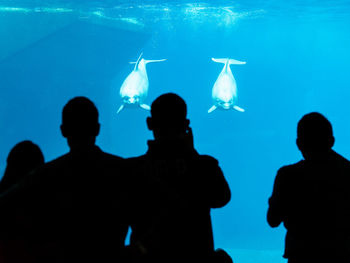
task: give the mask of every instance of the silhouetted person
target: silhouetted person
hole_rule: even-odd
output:
[[[304,262],[313,263],[324,262],[341,263],[350,262],[350,166],[350,162],[332,150],[334,140],[331,123],[320,113],[311,113],[306,115],[299,121],[297,131],[297,145],[302,154],[304,159],[295,164],[283,167],[278,171],[275,181],[272,195],[269,201],[269,207],[267,217],[268,223],[273,227],[278,227],[282,221],[287,230],[284,257],[288,259],[289,263],[297,263]]]
[[[35,258],[29,240],[32,229],[30,214],[26,209],[26,207],[15,202],[14,201],[1,209],[0,238],[1,245],[0,246],[0,262],[5,262],[12,263],[16,262],[20,263],[25,262],[35,262]],[[30,141],[22,141],[14,146],[11,150],[7,158],[7,164],[4,175],[0,183],[0,193],[4,193],[13,187],[27,176],[29,172],[30,172],[44,164],[44,157],[39,147]]]
[[[95,140],[99,133],[100,127],[97,108],[90,100],[84,97],[76,97],[69,101],[63,108],[61,129],[62,135],[66,138],[70,148],[70,152],[46,164],[20,186],[25,190],[24,198],[30,199],[30,205],[35,216],[36,228],[36,234],[33,238],[41,247],[39,262],[116,262],[124,246],[124,242],[127,230],[127,226],[125,222],[124,203],[126,185],[123,172],[123,163],[121,158],[104,152],[95,145]]]
[[[31,171],[37,168],[44,163],[44,157],[39,147],[35,144],[30,141],[22,141],[14,146],[11,150],[7,158],[7,164],[5,172],[0,182],[0,193],[2,193],[18,182]]]
[[[230,190],[217,161],[212,157],[198,154],[193,146],[192,130],[189,126],[190,121],[186,118],[187,112],[185,101],[176,94],[169,93],[160,96],[151,104],[151,117],[147,118],[147,126],[153,133],[155,140],[148,141],[148,150],[145,155],[129,159],[129,170],[133,172],[134,190],[134,202],[131,207],[132,212],[131,223],[132,232],[131,236],[130,247],[134,254],[135,262],[207,262],[214,257],[214,247],[210,212],[211,208],[217,208],[226,205],[230,199]],[[219,252],[218,259],[222,257],[226,253]]]

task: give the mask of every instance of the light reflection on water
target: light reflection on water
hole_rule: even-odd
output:
[[[233,6],[227,5],[220,6],[201,3],[173,4],[159,4],[155,5],[149,4],[138,4],[134,5],[130,4],[125,4],[108,7],[97,7],[89,6],[85,7],[63,6],[44,6],[28,7],[4,5],[0,5],[0,13],[49,13],[64,14],[71,13],[75,15],[79,18],[95,18],[107,20],[121,21],[142,27],[147,26],[151,26],[155,23],[159,23],[159,21],[187,21],[197,23],[215,22],[219,26],[227,26],[234,25],[238,19],[260,16],[265,12],[263,10],[239,11]]]

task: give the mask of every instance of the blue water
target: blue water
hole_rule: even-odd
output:
[[[232,199],[227,207],[212,211],[216,247],[221,247],[229,251],[236,263],[283,262],[284,228],[270,229],[266,222],[267,199],[271,193],[275,173],[280,166],[298,161],[302,158],[295,144],[297,122],[303,114],[313,111],[320,111],[332,122],[336,139],[335,150],[350,158],[350,124],[349,119],[350,77],[350,2],[338,0],[320,1],[256,1],[250,0],[193,2],[185,1],[83,1],[1,0],[0,5],[0,150],[0,172],[3,173],[8,152],[20,140],[29,139],[41,146],[47,162],[69,150],[59,131],[61,109],[68,99],[78,95],[88,96],[95,102],[100,112],[101,132],[97,142],[103,150],[125,157],[141,155],[147,150],[146,141],[153,136],[147,129],[145,119],[150,113],[142,109],[125,109],[119,115],[115,114],[120,106],[119,88],[134,66],[127,62],[135,61],[142,51],[146,60],[167,58],[166,62],[147,65],[150,87],[146,103],[150,104],[158,95],[167,92],[176,92],[186,100],[197,149],[218,159],[232,190]],[[238,104],[247,112],[223,111],[206,112],[212,106],[211,89],[223,65],[212,62],[211,57],[222,58],[228,57],[247,62],[247,65],[230,65],[238,86]]]

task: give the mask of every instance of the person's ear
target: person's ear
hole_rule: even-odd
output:
[[[147,117],[147,119],[146,120],[148,129],[152,131],[153,129],[153,121],[151,117]]]
[[[96,138],[99,134],[100,130],[100,123],[97,123],[95,127],[94,135]]]
[[[303,146],[300,138],[297,138],[296,140],[296,144],[299,150],[302,151]]]
[[[332,148],[334,146],[335,140],[334,136],[331,136],[330,140],[329,141],[329,148]]]
[[[62,136],[66,138],[67,138],[67,131],[64,125],[62,124],[61,124],[60,128]]]
[[[191,120],[187,119],[185,121],[185,125],[187,131],[189,129],[190,121]]]

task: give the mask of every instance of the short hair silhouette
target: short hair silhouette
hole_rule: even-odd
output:
[[[162,120],[164,119],[168,119],[169,116],[174,118],[177,120],[185,119],[187,115],[187,107],[185,102],[181,97],[174,93],[168,93],[161,95],[155,99],[151,105],[151,114],[153,118]]]
[[[311,112],[311,113],[304,115],[298,123],[297,130],[297,142],[299,147],[302,150],[306,148],[310,150],[327,150],[331,149],[334,143],[333,131],[331,123],[321,114],[317,112]]]
[[[282,222],[286,229],[284,257],[288,259],[288,263],[315,262],[350,262],[348,238],[350,234],[348,226],[350,219],[350,194],[349,190],[350,184],[350,162],[332,149],[334,142],[332,126],[328,119],[318,112],[312,112],[302,117],[298,123],[297,130],[297,145],[304,158],[296,163],[283,166],[279,169],[275,178],[272,194],[269,200],[269,206],[267,216],[267,221],[271,227],[278,227]]]
[[[7,158],[7,166],[3,177],[0,184],[0,190],[1,192],[7,189],[13,185],[17,183],[26,175],[31,171],[43,164],[44,164],[44,157],[41,150],[40,150],[39,146],[30,141],[27,140],[20,142],[13,147],[10,152]]]
[[[85,97],[80,96],[72,99],[64,106],[62,113],[62,127],[61,125],[62,132],[65,137],[78,137],[92,136],[96,137],[99,131],[98,114],[98,110],[92,101]]]
[[[189,124],[189,120],[186,119],[187,113],[187,107],[185,101],[181,97],[176,94],[172,93],[167,93],[158,97],[151,105],[151,118],[148,118],[147,121],[149,128],[157,133],[158,130],[161,133],[177,133],[182,132],[186,130]]]

